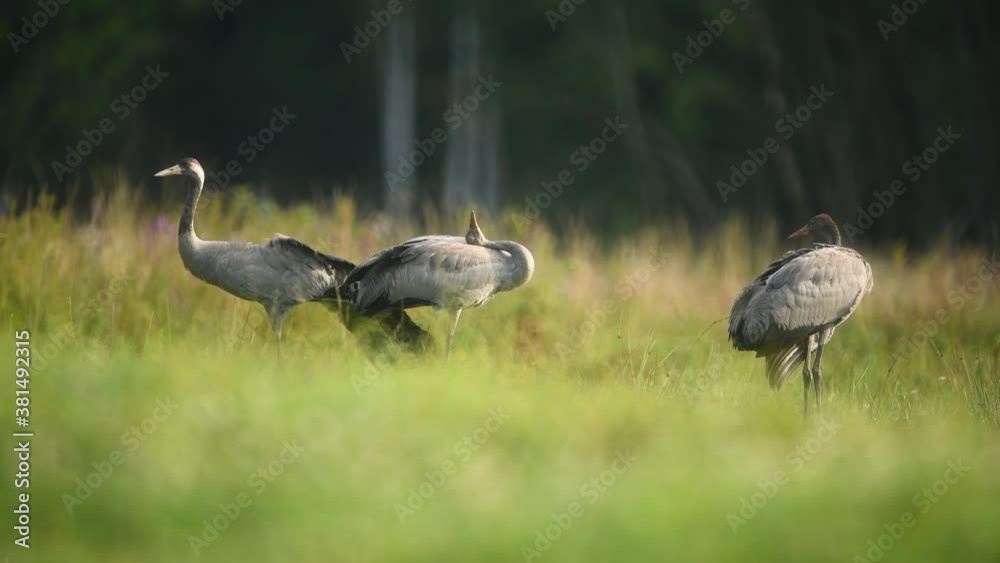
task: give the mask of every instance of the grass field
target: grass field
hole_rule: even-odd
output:
[[[570,228],[560,235],[509,214],[479,218],[487,237],[521,241],[533,251],[538,269],[530,284],[463,315],[450,363],[439,350],[422,356],[366,349],[322,305],[302,305],[288,317],[284,354],[279,358],[261,309],[193,279],[184,269],[176,250],[177,195],[158,211],[121,192],[96,202],[83,221],[45,205],[0,221],[0,293],[5,428],[14,433],[14,331],[30,330],[32,366],[30,380],[30,551],[14,546],[17,460],[9,437],[3,458],[4,555],[12,562],[341,561],[999,561],[1000,552],[1000,301],[989,255],[972,250],[911,255],[904,247],[860,249],[874,266],[875,288],[848,323],[839,329],[825,357],[826,393],[822,416],[803,421],[801,379],[794,375],[779,394],[768,390],[762,361],[728,347],[724,318],[738,289],[788,247],[777,227],[752,229],[736,221],[696,247],[682,227],[669,225],[611,244]],[[200,208],[196,226],[203,238],[261,241],[280,231],[330,253],[355,260],[420,232],[381,220],[358,218],[349,201],[281,209],[236,192]],[[444,345],[447,315],[419,309],[412,316]],[[463,216],[430,219],[437,233],[464,233]]]

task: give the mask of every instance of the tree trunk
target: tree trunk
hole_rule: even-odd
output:
[[[418,174],[416,168],[411,169],[400,160],[409,161],[409,155],[414,149],[416,119],[415,108],[416,73],[415,27],[414,7],[396,16],[386,30],[384,60],[382,72],[383,93],[382,100],[382,144],[383,180],[385,184],[384,209],[395,218],[410,218],[413,212]]]
[[[489,93],[488,89],[478,88],[479,93],[485,93],[485,99],[476,98],[477,86],[491,74],[481,62],[483,50],[479,17],[473,6],[463,9],[453,16],[450,32],[449,106],[454,117],[444,124],[449,136],[446,147],[445,166],[445,182],[442,207],[448,212],[476,207],[495,209],[497,202],[499,167],[500,111],[496,92]]]

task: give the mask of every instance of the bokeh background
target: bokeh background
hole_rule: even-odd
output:
[[[162,197],[150,174],[186,156],[197,156],[210,171],[219,171],[232,159],[243,165],[235,182],[284,204],[339,193],[351,196],[364,208],[420,221],[426,209],[526,208],[563,169],[571,170],[575,182],[541,215],[549,225],[576,221],[604,235],[633,231],[639,225],[676,220],[703,234],[734,213],[793,227],[820,210],[857,226],[860,207],[867,209],[898,178],[909,188],[862,236],[864,245],[901,240],[920,248],[937,241],[997,245],[998,111],[992,84],[998,60],[994,5],[989,1],[821,2],[635,0],[627,2],[552,0],[398,2],[398,12],[383,26],[371,12],[384,14],[390,2],[193,0],[125,3],[108,0],[71,0],[47,18],[38,0],[10,0],[0,6],[0,26],[7,43],[0,58],[0,190],[4,196],[23,199],[44,190],[86,209],[90,197],[123,178],[150,198]],[[738,192],[722,199],[717,186],[770,136],[782,145]],[[618,116],[630,128],[582,173],[570,161],[574,151],[600,134],[605,119]],[[389,183],[384,175],[439,127],[449,135],[406,181]],[[58,175],[53,166],[106,117],[116,126],[72,172]],[[239,144],[268,124],[274,108],[286,108],[297,117],[249,162]],[[834,94],[786,139],[775,134],[776,123],[822,85]],[[501,83],[454,131],[444,112],[474,92],[480,75]],[[915,179],[902,168],[949,127],[961,138]],[[141,84],[149,66],[169,74],[125,115],[115,101]],[[367,26],[376,32],[368,43],[357,34]]]
[[[0,365],[13,376],[16,334],[30,331],[31,373],[0,390],[0,428],[31,430],[31,550],[14,547],[16,438],[0,444],[1,561],[12,563],[438,561],[575,563],[594,561],[1000,562],[1000,303],[996,11],[987,0],[758,1],[600,0],[461,1],[3,0],[0,11]],[[423,355],[400,350],[384,337],[371,346],[320,304],[304,304],[286,318],[281,354],[262,309],[193,277],[178,256],[177,221],[188,180],[151,177],[186,156],[200,159],[211,176],[196,219],[205,240],[262,241],[281,231],[325,253],[356,261],[416,235],[462,233],[472,206],[490,238],[516,240],[532,250],[537,265],[532,281],[462,315],[450,360],[443,356],[449,319],[427,307],[409,313],[437,342]],[[763,360],[732,350],[725,321],[736,294],[775,258],[805,242],[784,239],[820,210],[832,213],[871,265],[876,285],[824,352],[823,413],[804,420],[797,373],[777,393],[767,388]],[[14,392],[30,387],[30,425],[17,427]],[[422,162],[400,182],[386,177],[417,151]],[[733,166],[754,172],[729,192]],[[499,411],[510,415],[497,430],[485,425]],[[624,455],[638,457],[625,471],[613,470]],[[607,122],[629,125],[616,138]],[[858,212],[880,209],[869,225]]]

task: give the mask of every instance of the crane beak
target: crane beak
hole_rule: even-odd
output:
[[[471,213],[469,225],[469,229],[472,230],[478,230],[479,228],[475,212],[473,210]]]
[[[178,175],[182,174],[182,170],[179,164],[173,166],[166,169],[162,170],[154,175],[156,177],[161,177],[173,175]]]
[[[804,225],[803,227],[794,232],[787,237],[789,239],[803,237],[809,234],[809,229]]]

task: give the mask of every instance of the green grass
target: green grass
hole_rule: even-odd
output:
[[[974,284],[984,253],[909,255],[903,248],[861,249],[874,265],[875,287],[854,317],[838,331],[825,357],[826,401],[822,416],[803,422],[801,381],[795,376],[779,394],[768,390],[762,361],[730,349],[721,320],[740,287],[784,249],[776,228],[754,231],[735,221],[696,249],[681,227],[664,227],[609,245],[574,230],[557,237],[537,223],[525,227],[509,215],[480,218],[487,237],[521,240],[535,253],[537,272],[530,284],[463,315],[450,363],[439,350],[423,356],[367,350],[321,305],[302,305],[287,319],[285,354],[279,359],[259,308],[197,281],[185,271],[176,252],[174,209],[154,210],[119,192],[94,204],[91,218],[75,221],[46,205],[0,220],[0,302],[4,365],[13,366],[14,330],[30,330],[34,361],[31,382],[31,551],[12,546],[15,456],[5,445],[2,493],[9,561],[526,561],[852,561],[890,530],[901,532],[881,561],[996,561],[1000,555],[1000,477],[1000,303],[995,276]],[[201,237],[264,241],[275,231],[294,236],[322,250],[356,260],[419,232],[375,218],[357,219],[350,201],[280,210],[238,192],[203,207],[197,221]],[[446,315],[419,309],[413,316],[443,344]],[[89,474],[114,469],[79,503],[67,500]],[[941,310],[949,316],[925,345],[917,332]],[[463,220],[430,217],[436,232],[462,233]],[[13,382],[8,378],[3,423],[13,432]],[[945,477],[951,461],[969,468],[943,492]],[[206,536],[204,522],[217,518],[227,529]],[[252,475],[269,465],[277,475],[271,483]],[[280,460],[287,441],[303,449]],[[196,558],[191,537],[204,541]],[[899,355],[916,336],[913,354]],[[537,540],[547,529],[556,541]]]

